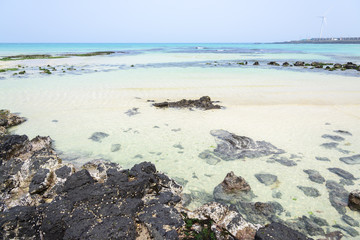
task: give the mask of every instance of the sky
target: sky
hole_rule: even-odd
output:
[[[323,37],[360,37],[360,0],[304,0],[300,1],[278,0],[154,0],[39,0],[0,0],[0,42],[14,43],[29,42],[74,42],[149,43],[216,42],[220,43],[231,42],[239,43],[254,42],[268,42],[292,40],[315,37],[319,37],[322,19],[318,16],[326,16],[326,23],[323,27]]]

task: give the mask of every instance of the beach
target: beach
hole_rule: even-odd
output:
[[[93,159],[106,159],[128,168],[143,161],[149,161],[155,164],[156,168],[174,179],[184,187],[183,191],[189,200],[186,207],[193,209],[213,199],[213,190],[230,171],[246,179],[256,196],[253,200],[261,202],[274,201],[280,203],[284,210],[279,217],[285,221],[313,215],[327,220],[330,226],[337,224],[346,225],[340,213],[329,201],[329,190],[325,183],[314,183],[304,170],[317,170],[326,181],[344,182],[343,187],[349,192],[358,188],[360,182],[357,178],[351,182],[332,172],[328,168],[339,168],[357,176],[359,172],[358,165],[348,164],[338,159],[360,154],[360,72],[354,69],[329,71],[322,68],[269,66],[268,62],[275,61],[281,64],[286,61],[293,65],[295,61],[311,62],[316,61],[344,64],[349,61],[360,64],[360,51],[358,46],[342,46],[313,48],[309,46],[279,46],[244,45],[174,45],[166,46],[153,44],[149,46],[124,46],[124,52],[107,56],[75,57],[51,59],[35,59],[8,61],[0,61],[0,68],[20,68],[13,72],[0,73],[0,109],[9,109],[27,118],[27,122],[10,129],[13,134],[25,134],[32,138],[38,136],[51,136],[62,160],[79,166]],[[280,156],[272,155],[232,160],[203,158],[202,152],[213,153],[219,143],[211,131],[220,129],[258,141],[266,141],[285,152]],[[210,96],[211,100],[224,107],[212,110],[190,109],[160,109],[153,106],[153,102],[176,101],[183,99],[198,99],[203,96]],[[255,174],[272,174],[278,178],[274,183],[267,185],[259,181]],[[306,195],[300,187],[312,187],[318,191],[317,197]],[[47,52],[55,55],[73,51],[70,46],[67,50],[57,48]],[[346,208],[346,215],[359,220],[359,213]],[[91,139],[95,132],[107,134],[99,140]],[[93,46],[90,50],[119,50]],[[52,74],[40,73],[39,67],[49,69]],[[21,54],[33,54],[36,49],[29,49]],[[12,75],[23,69],[27,72],[22,75]],[[9,51],[0,52],[0,56],[8,56]],[[330,148],[322,144],[337,143]],[[260,66],[252,65],[259,60]],[[352,226],[359,232],[360,227]]]

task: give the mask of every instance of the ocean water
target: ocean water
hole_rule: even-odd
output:
[[[27,122],[12,129],[13,134],[26,134],[32,137],[39,135],[51,136],[62,159],[80,165],[92,159],[104,158],[117,163],[126,168],[143,161],[154,162],[157,168],[179,181],[184,187],[184,192],[193,198],[188,208],[194,208],[213,199],[213,190],[230,171],[246,179],[257,197],[253,201],[275,201],[281,204],[285,210],[280,217],[285,220],[293,220],[299,217],[314,215],[326,219],[330,225],[339,224],[346,226],[340,215],[330,204],[328,191],[325,185],[312,182],[303,171],[309,169],[318,171],[326,180],[343,181],[340,177],[327,169],[337,167],[352,173],[355,177],[359,175],[359,165],[348,165],[338,159],[360,153],[360,72],[355,70],[330,72],[320,69],[274,67],[266,65],[267,61],[290,62],[298,60],[360,63],[360,45],[228,44],[0,44],[0,55],[33,54],[105,51],[115,50],[125,52],[107,56],[33,60],[0,62],[0,67],[23,66],[27,74],[13,76],[12,72],[0,73],[0,107],[16,112],[28,118]],[[266,141],[285,151],[282,156],[294,161],[296,166],[286,166],[274,161],[271,156],[252,159],[239,159],[232,161],[209,162],[199,156],[204,151],[214,151],[216,140],[209,132],[217,129],[222,129],[241,136],[246,136],[258,141]],[[195,99],[207,95],[224,107],[220,110],[155,109],[151,101],[176,101],[184,98]],[[254,176],[259,173],[268,173],[278,176],[278,181],[269,187],[262,184]],[[345,140],[338,142],[337,148],[327,149],[320,144],[333,142],[321,136],[326,134],[343,136]],[[305,195],[297,186],[315,187],[321,195],[315,198]],[[97,131],[110,135],[99,142],[88,139]],[[38,67],[46,67],[48,64],[57,69],[50,75],[39,73]],[[347,192],[359,188],[360,180],[354,180],[352,185],[344,185]],[[346,208],[346,214],[360,221],[360,214]],[[349,131],[352,135],[338,135],[335,130]],[[330,161],[318,161],[316,157],[328,158]],[[281,192],[281,198],[273,198],[276,192]],[[261,66],[252,66],[253,61],[259,61]],[[250,63],[245,66],[236,63],[245,61]],[[129,110],[137,114],[128,116]],[[77,70],[68,70],[69,66]],[[332,231],[338,229],[328,227]],[[116,152],[114,146],[119,148]]]

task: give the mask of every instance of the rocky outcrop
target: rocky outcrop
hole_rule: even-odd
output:
[[[276,62],[272,61],[267,64],[269,65],[276,66],[280,66],[280,64]]]
[[[5,135],[6,133],[6,129],[20,124],[27,120],[26,119],[15,114],[10,113],[8,110],[0,110],[0,137]]]
[[[349,207],[353,210],[355,210],[360,211],[360,190],[355,190],[351,192],[350,191],[348,202]]]
[[[302,61],[298,61],[294,63],[294,66],[303,66],[306,64]]]
[[[238,159],[249,158],[254,158],[266,156],[274,154],[279,154],[284,153],[284,150],[279,149],[270,143],[263,141],[255,141],[248,137],[243,136],[239,136],[224,130],[213,130],[209,133],[214,136],[216,141],[217,145],[216,149],[214,150],[214,154],[224,160],[227,161]]]
[[[343,68],[348,69],[357,69],[357,65],[351,62],[347,62],[347,63],[343,65]]]
[[[196,108],[206,110],[216,109],[220,109],[222,107],[219,105],[215,105],[213,101],[211,101],[210,97],[206,96],[202,96],[199,100],[188,100],[184,99],[176,102],[168,102],[154,103],[153,106],[160,108]]]

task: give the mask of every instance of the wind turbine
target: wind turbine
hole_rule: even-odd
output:
[[[319,38],[322,38],[322,36],[324,24],[327,24],[326,20],[326,16],[317,16],[322,19],[321,25],[320,34]]]

